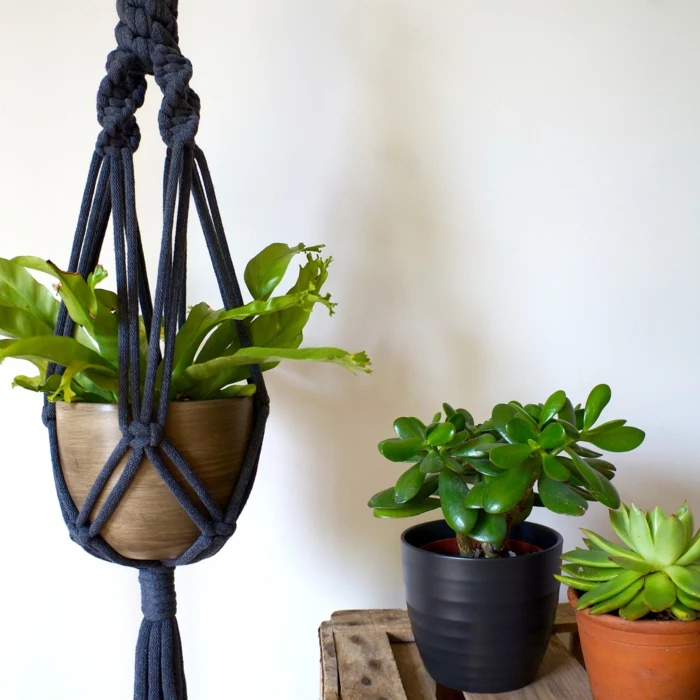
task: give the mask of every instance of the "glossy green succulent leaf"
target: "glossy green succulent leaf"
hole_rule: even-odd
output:
[[[579,440],[581,437],[579,430],[573,425],[564,420],[560,419],[555,419],[563,428],[567,436],[571,440]]]
[[[678,587],[676,587],[677,598],[680,603],[689,608],[696,611],[700,611],[700,597],[691,596],[684,591]]]
[[[677,600],[674,604],[670,606],[669,610],[676,619],[682,621],[687,622],[692,621],[697,619],[698,613],[694,610],[685,606]]]
[[[632,548],[646,561],[655,561],[655,549],[653,540],[648,522],[644,514],[633,503],[629,510],[629,532],[630,538],[633,544]]]
[[[477,436],[458,446],[449,450],[451,455],[462,458],[483,458],[498,444],[490,434]]]
[[[576,416],[574,408],[571,400],[567,397],[563,407],[558,413],[558,417],[563,420],[575,426],[576,424]]]
[[[582,610],[617,595],[621,593],[644,575],[639,572],[625,570],[612,580],[607,581],[599,585],[594,589],[584,594],[579,600],[577,609]]]
[[[530,424],[520,417],[516,416],[509,421],[506,426],[506,430],[510,443],[527,444],[531,440],[536,440],[536,436]]]
[[[600,550],[593,550],[577,549],[562,554],[562,559],[573,564],[580,564],[585,566],[606,567],[606,568],[619,569],[619,565],[612,561],[607,553]]]
[[[442,461],[445,467],[456,473],[460,474],[464,474],[466,470],[464,463],[452,457],[443,450],[440,454],[441,461]]]
[[[504,470],[492,464],[489,459],[475,458],[468,458],[464,461],[477,472],[483,475],[493,477],[497,477],[504,473]]]
[[[561,566],[563,572],[574,578],[588,581],[601,582],[612,580],[624,571],[621,567],[610,568],[609,566],[601,567],[589,565],[575,564],[565,564]]]
[[[675,563],[681,566],[686,566],[700,562],[700,532],[699,530],[691,541],[687,545],[684,552]]]
[[[437,424],[434,428],[427,430],[427,443],[432,446],[442,446],[448,443],[455,435],[455,427],[449,422]]]
[[[368,502],[368,506],[372,508],[385,508],[406,507],[414,504],[421,503],[437,492],[438,488],[438,478],[435,474],[426,477],[419,491],[412,501],[405,504],[400,504],[396,501],[395,494],[395,488],[391,487],[375,494]]]
[[[601,435],[605,433],[613,431],[625,425],[626,425],[627,421],[623,419],[617,419],[612,421],[607,422],[593,429],[586,431],[586,437],[596,436]]]
[[[564,409],[567,398],[565,392],[560,390],[553,393],[547,400],[542,409],[539,422],[542,427],[551,419]]]
[[[509,404],[515,411],[515,416],[526,423],[532,430],[539,432],[538,422],[533,418],[523,405],[514,401],[509,402]]]
[[[425,440],[426,436],[426,426],[418,418],[412,417],[401,417],[396,419],[393,426],[396,434],[400,439],[416,439]]]
[[[652,612],[661,612],[667,609],[676,602],[676,587],[669,577],[664,572],[656,572],[646,577],[644,581],[644,601]]]
[[[676,515],[683,524],[686,532],[686,538],[689,543],[692,540],[694,535],[694,521],[692,513],[687,502],[684,502],[680,509],[676,513]]]
[[[592,436],[587,434],[586,441],[591,443],[600,448],[612,452],[625,452],[633,450],[641,445],[645,437],[645,433],[641,430],[637,428],[629,426],[623,426]]]
[[[464,504],[470,490],[469,486],[463,477],[446,468],[439,475],[439,487],[443,513],[448,524],[454,531],[460,534],[466,534],[470,532],[476,523],[479,511],[468,508]]]
[[[553,422],[545,427],[541,434],[537,437],[537,441],[542,448],[546,450],[551,450],[560,448],[566,443],[567,439],[566,433],[561,423]]]
[[[496,546],[500,546],[506,538],[507,532],[507,521],[503,515],[486,513],[485,511],[474,511],[478,513],[478,517],[475,525],[469,533],[470,538],[476,541],[492,544]]]
[[[438,473],[445,467],[444,463],[439,453],[434,450],[429,450],[426,456],[422,460],[420,464],[421,471],[425,473]]]
[[[545,474],[542,474],[538,481],[538,492],[544,506],[556,513],[574,516],[580,516],[584,514],[588,507],[587,501],[570,486],[563,482],[554,480]]]
[[[604,409],[610,401],[611,397],[611,390],[609,386],[605,384],[600,384],[592,390],[587,399],[584,413],[583,426],[583,430],[589,430],[596,422]]]
[[[601,536],[596,533],[582,527],[582,531],[588,539],[583,541],[589,546],[606,552],[611,556],[634,557],[636,554],[629,549],[620,545],[614,543]]]
[[[612,484],[609,479],[591,467],[578,455],[574,451],[567,448],[567,452],[573,463],[577,471],[581,476],[585,482],[589,491],[599,501],[609,508],[616,509],[620,507],[620,498],[618,492]]]
[[[679,558],[687,546],[685,528],[678,518],[674,515],[665,518],[662,513],[654,519],[654,525],[651,529],[654,542],[654,549],[655,553],[654,560],[662,566],[667,566],[675,563]],[[660,518],[660,522],[656,523],[658,518]]]
[[[422,503],[405,507],[389,508],[374,508],[374,516],[378,518],[392,519],[412,517],[423,514],[436,509],[440,507],[440,499],[436,498],[430,498]]]
[[[578,443],[576,443],[571,445],[571,449],[577,453],[580,456],[587,459],[594,458],[598,458],[602,456],[601,453],[591,450]]]
[[[585,591],[594,590],[599,585],[597,582],[580,580],[566,576],[555,574],[554,578],[567,586],[580,591]]]
[[[640,579],[629,586],[624,590],[616,595],[590,607],[589,611],[591,615],[596,615],[603,614],[618,610],[626,606],[637,596],[644,586],[644,581]]]
[[[637,620],[645,616],[650,613],[650,609],[646,603],[643,592],[639,592],[635,596],[629,603],[620,609],[619,613],[620,617],[629,621]]]
[[[544,452],[541,456],[544,473],[551,479],[556,481],[565,482],[569,480],[571,476],[571,472],[556,458]]]
[[[484,500],[489,487],[489,485],[485,482],[479,482],[472,487],[464,501],[465,507],[472,509],[482,509],[484,506]]]
[[[507,423],[514,418],[516,414],[516,410],[511,406],[507,404],[497,404],[492,411],[492,421],[494,429],[501,435],[504,440],[511,442],[507,432]]]
[[[508,445],[499,445],[493,448],[490,452],[490,459],[493,464],[504,469],[510,469],[523,463],[533,453],[534,449],[530,444],[510,444]]]
[[[692,569],[688,566],[682,566],[678,564],[666,567],[665,566],[664,571],[678,588],[688,595],[696,598],[700,598],[700,571],[696,569]]]
[[[420,469],[420,464],[415,464],[402,474],[398,479],[395,488],[395,500],[397,504],[402,504],[408,502],[417,495],[425,479],[425,475]]]
[[[636,555],[620,556],[611,556],[609,557],[612,562],[622,567],[632,571],[636,571],[645,574],[650,573],[658,569],[658,567],[655,563],[646,561],[635,554]]]
[[[537,404],[526,404],[524,407],[525,410],[536,423],[538,423],[542,412],[542,408]]]
[[[632,539],[629,533],[629,512],[624,502],[617,511],[613,510],[608,511],[611,524],[615,532],[625,545],[631,548],[634,546]]]
[[[414,458],[423,448],[423,441],[419,438],[411,438],[407,439],[395,438],[390,438],[379,443],[378,448],[381,454],[387,459],[393,462],[405,462]]]
[[[509,512],[521,502],[531,488],[537,474],[537,465],[532,459],[520,465],[515,466],[491,481],[484,497],[484,508],[487,512],[496,514]]]

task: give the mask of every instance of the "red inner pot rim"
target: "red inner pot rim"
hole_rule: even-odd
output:
[[[460,556],[458,544],[456,538],[448,538],[429,543],[421,547],[422,550],[445,555],[454,556]],[[504,543],[504,549],[514,552],[517,555],[522,555],[544,551],[540,547],[523,541],[507,539]]]

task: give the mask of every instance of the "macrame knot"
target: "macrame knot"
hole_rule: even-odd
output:
[[[81,527],[75,527],[70,528],[69,532],[71,539],[85,549],[91,544],[90,525],[86,525]]]
[[[137,421],[133,421],[129,426],[128,431],[128,435],[131,439],[130,445],[135,449],[142,449],[149,446],[154,448],[159,446],[163,439],[163,428],[159,423],[153,422],[147,424]]]
[[[56,408],[55,403],[47,402],[44,406],[42,412],[42,421],[44,426],[48,428],[51,422],[55,422],[56,418]]]
[[[223,538],[228,539],[233,536],[237,528],[237,524],[230,524],[223,522],[214,522],[214,528],[218,536]]]
[[[139,573],[139,579],[141,590],[142,611],[145,619],[152,622],[167,620],[175,617],[177,610],[174,576],[174,569],[162,567],[160,568],[142,569]]]

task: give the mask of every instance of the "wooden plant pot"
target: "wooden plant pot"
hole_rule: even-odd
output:
[[[594,700],[692,700],[700,696],[700,621],[627,621],[613,614],[590,615],[588,610],[575,611],[582,649]],[[579,598],[578,593],[569,587],[568,598],[575,610]]]
[[[238,479],[244,460],[253,424],[254,413],[252,397],[235,399],[174,403],[170,407],[164,433],[167,438],[185,458],[218,505],[225,510]],[[139,560],[173,559],[183,554],[197,539],[201,533],[171,493],[150,461],[145,457],[131,485],[101,533],[106,542],[123,556]],[[118,423],[118,407],[112,404],[58,403],[56,413],[59,451],[66,484],[77,507],[81,508],[99,473],[122,436]],[[108,482],[91,514],[94,518],[118,480],[131,453],[130,449]],[[202,511],[206,511],[178,471],[173,467],[172,472]],[[163,454],[166,464],[171,464]]]

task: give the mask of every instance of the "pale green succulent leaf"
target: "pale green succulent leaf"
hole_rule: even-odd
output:
[[[662,572],[656,572],[646,577],[644,581],[644,599],[647,605],[652,612],[661,612],[667,609],[676,602],[676,587],[666,573]]]
[[[643,512],[633,504],[630,509],[630,521],[629,532],[632,543],[632,548],[647,561],[654,561],[655,550],[650,528],[647,520]]]
[[[670,516],[662,519],[656,527],[656,532],[654,536],[655,559],[661,566],[667,566],[675,563],[679,558],[683,552],[686,546],[686,536],[685,527],[675,515]]]
[[[620,593],[592,606],[589,610],[591,615],[605,614],[617,610],[624,607],[632,601],[642,589],[645,582],[641,579],[633,583]]]

